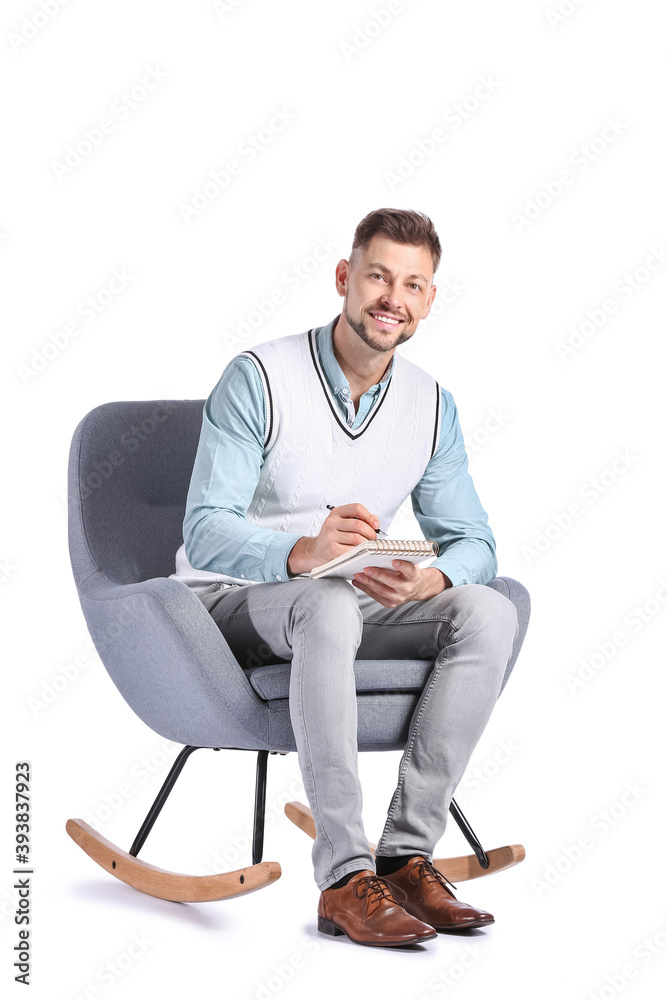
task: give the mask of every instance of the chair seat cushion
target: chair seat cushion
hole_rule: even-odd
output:
[[[355,660],[354,667],[356,690],[361,693],[392,691],[418,692],[422,690],[434,664],[433,660],[392,660],[373,659],[371,660]],[[269,701],[288,698],[291,667],[291,662],[265,665],[245,672],[253,688],[262,699]]]

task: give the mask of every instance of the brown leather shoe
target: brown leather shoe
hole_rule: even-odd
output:
[[[415,856],[397,872],[383,876],[397,896],[406,912],[430,924],[437,930],[476,928],[493,923],[495,918],[489,913],[475,908],[457,899],[448,887],[456,888],[446,877],[427,860],[420,856]],[[407,897],[404,901],[401,896],[401,891]]]
[[[358,873],[345,885],[339,888],[331,888],[322,890],[318,907],[318,930],[328,935],[340,935],[344,933],[355,943],[376,946],[395,946],[419,943],[437,937],[436,929],[407,913],[400,903],[401,890],[398,899],[382,877],[377,876],[373,870],[368,869]]]

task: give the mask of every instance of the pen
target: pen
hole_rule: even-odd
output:
[[[377,534],[381,533],[382,534],[387,534],[383,530],[378,528],[379,529],[374,529],[376,533]],[[334,509],[334,505],[326,505],[327,509],[332,510]],[[356,519],[360,519],[359,517],[355,515]]]

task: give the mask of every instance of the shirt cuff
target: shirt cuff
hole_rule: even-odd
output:
[[[264,571],[266,581],[282,582],[291,579],[287,565],[287,560],[292,549],[302,535],[295,533],[276,531],[272,540],[267,548]]]
[[[444,559],[438,559],[431,563],[426,568],[434,568],[440,570],[451,581],[452,587],[462,584],[465,580],[465,575],[461,568],[450,560]]]

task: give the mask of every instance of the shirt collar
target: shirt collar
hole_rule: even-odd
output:
[[[344,390],[350,390],[349,382],[336,359],[333,347],[333,329],[341,314],[337,314],[326,326],[320,328],[316,333],[316,341],[319,357],[330,388],[334,395],[338,395]],[[370,387],[368,391],[378,388],[388,381],[392,375],[394,364],[393,354],[389,366],[378,383]]]

